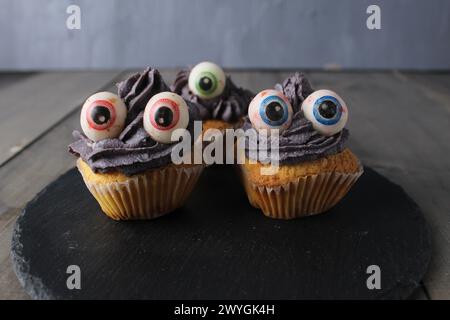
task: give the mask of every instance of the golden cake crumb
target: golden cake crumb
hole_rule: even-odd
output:
[[[79,170],[82,174],[84,178],[92,183],[97,183],[104,184],[116,182],[122,182],[129,181],[130,177],[121,172],[117,171],[104,173],[94,173],[87,163],[80,158],[78,158],[77,162],[77,166]],[[193,166],[196,164],[181,164],[177,165],[173,164],[170,164],[164,167],[168,167],[175,166],[180,168]],[[159,170],[162,168],[158,168],[154,169],[149,169],[139,174],[142,175],[148,174],[155,170]],[[138,176],[138,174],[134,176]]]
[[[246,178],[251,182],[258,185],[269,186],[276,186],[288,183],[294,179],[305,176],[328,172],[355,173],[361,170],[361,164],[355,155],[354,155],[348,148],[337,154],[328,156],[312,161],[303,162],[296,164],[284,165],[280,165],[277,173],[272,175],[261,175],[261,168],[267,168],[271,165],[265,165],[258,162],[255,164],[250,163],[246,157],[245,164],[242,165]]]
[[[216,129],[221,130],[221,131],[226,129],[233,128],[233,124],[231,124],[221,120],[210,119],[210,120],[203,121],[203,132],[209,129]]]

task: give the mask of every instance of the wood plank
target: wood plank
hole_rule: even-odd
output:
[[[75,128],[79,128],[79,112],[72,112],[58,124],[45,133],[34,143],[30,145],[0,168],[0,177],[4,183],[0,184],[0,201],[1,205],[0,224],[0,299],[24,299],[28,298],[19,283],[12,269],[9,253],[12,229],[20,209],[6,209],[9,208],[21,208],[49,183],[74,165],[75,158],[67,152],[67,145],[73,140],[71,133]],[[79,92],[79,97],[72,100],[72,109],[80,109],[82,101],[94,90],[86,88],[85,93]],[[115,92],[115,83],[110,83],[105,89]]]
[[[269,89],[273,88],[275,84],[283,81],[287,77],[293,73],[289,71],[251,71],[231,70],[226,73],[231,75],[233,82],[237,85],[250,90],[254,92],[255,94],[265,89]]]
[[[11,264],[10,249],[12,232],[16,218],[20,211],[17,209],[10,209],[8,212],[1,216],[2,219],[0,223],[6,221],[5,217],[11,217],[7,221],[7,223],[0,227],[0,300],[7,299],[29,299],[28,295],[24,291],[15,275]]]
[[[420,206],[425,214],[433,235],[434,250],[429,270],[424,280],[425,287],[432,299],[450,298],[450,237],[450,226],[448,222],[450,217],[450,164],[448,160],[450,156],[450,145],[448,141],[448,130],[450,123],[450,95],[438,88],[439,96],[424,93],[423,88],[405,77],[400,77],[396,74],[376,73],[312,73],[312,79],[317,88],[332,88],[345,99],[351,111],[349,126],[351,131],[350,146],[364,163],[378,169],[382,173],[402,186]]]
[[[7,261],[0,264],[0,300],[29,300],[30,298],[27,294],[22,287],[11,266],[10,257],[8,257]]]
[[[395,72],[394,75],[399,79],[403,81],[408,81],[411,85],[415,86],[415,89],[423,92],[423,94],[435,100],[439,100],[441,104],[449,110],[450,108],[448,97],[450,93],[450,74],[446,73],[411,73],[413,72],[405,73]]]
[[[59,72],[45,73],[32,75],[22,80],[7,86],[0,87],[0,137],[0,165],[22,150],[27,145],[70,112],[83,101],[86,95],[100,89],[118,75],[118,71],[109,71],[107,72]]]
[[[21,210],[19,209],[10,209],[8,213],[4,216],[8,216],[8,219],[3,220],[0,229],[0,265],[5,261],[9,254],[9,250],[12,231],[15,221]]]
[[[367,164],[381,164],[385,166],[431,171],[442,170],[450,170],[450,164],[447,158],[450,152],[450,146],[447,141],[447,137],[443,134],[450,123],[450,112],[435,100],[424,95],[409,82],[400,80],[391,74],[377,73],[314,73],[311,78],[316,87],[333,89],[342,96],[349,106],[351,113],[348,126],[353,133],[350,142]]]
[[[9,86],[16,84],[19,82],[24,80],[29,77],[33,75],[36,75],[36,73],[28,72],[3,72],[1,73],[0,74],[0,90],[2,90]]]
[[[7,182],[0,185],[0,200],[7,206],[13,208],[21,208],[38,192],[50,182],[73,166],[74,164],[74,157],[69,154],[67,150],[68,144],[73,141],[72,130],[80,128],[78,109],[81,109],[81,105],[83,101],[88,95],[92,93],[92,89],[86,89],[84,93],[79,93],[79,97],[73,99],[74,105],[70,108],[76,110],[63,119],[58,125],[52,128],[47,132],[37,141],[22,151],[22,153],[0,168],[0,180]],[[113,84],[110,83],[104,90],[116,91],[115,84],[115,80]]]

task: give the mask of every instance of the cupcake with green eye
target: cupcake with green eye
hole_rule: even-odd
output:
[[[202,62],[190,69],[180,71],[171,87],[172,91],[180,95],[187,100],[199,104],[204,108],[202,116],[204,129],[213,128],[221,130],[228,128],[238,127],[247,113],[248,106],[254,95],[253,93],[248,90],[239,87],[234,84],[230,77],[225,75],[224,71],[216,64],[209,62]]]

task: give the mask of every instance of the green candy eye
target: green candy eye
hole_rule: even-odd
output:
[[[203,62],[198,64],[191,70],[189,78],[189,88],[193,93],[201,98],[206,99],[210,99],[219,96],[224,91],[226,77],[222,69],[217,65],[213,63],[209,62]]]
[[[215,76],[210,72],[202,72],[198,77],[198,78],[195,82],[195,86],[197,91],[203,95],[208,96],[217,89],[217,80]]]

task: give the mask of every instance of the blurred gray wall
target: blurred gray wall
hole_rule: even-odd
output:
[[[262,68],[349,68],[450,69],[450,0],[388,0],[384,1],[348,0],[333,1],[317,0],[164,0],[157,1],[131,0],[0,0],[0,69],[134,68],[149,65],[161,67],[172,67],[188,65],[203,60],[215,61],[227,67]],[[81,6],[81,30],[70,30],[66,28],[67,8],[71,3]],[[381,30],[369,30],[366,26],[367,8],[371,3],[381,6]]]

